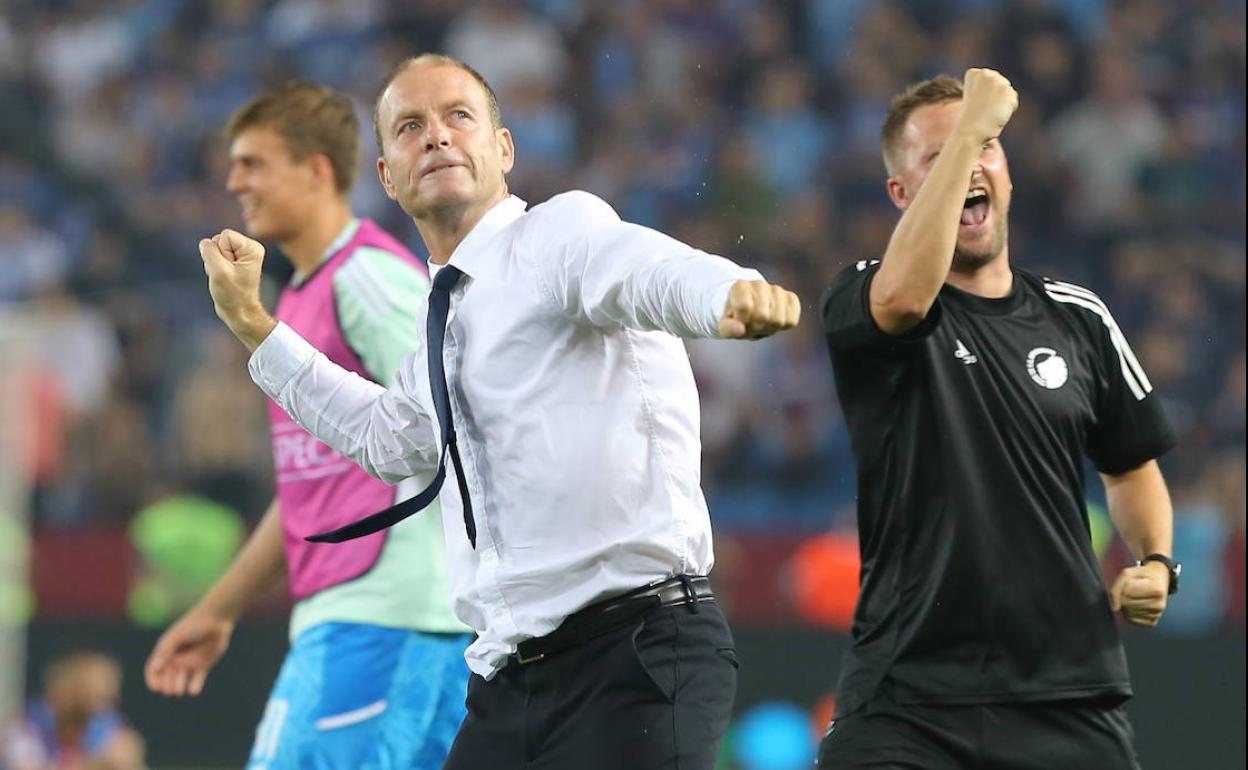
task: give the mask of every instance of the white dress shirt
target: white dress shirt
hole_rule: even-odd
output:
[[[453,416],[478,533],[475,551],[467,540],[458,485],[449,477],[440,494],[455,613],[480,635],[465,655],[471,670],[490,679],[521,641],[552,632],[570,614],[598,600],[681,573],[707,574],[714,563],[709,518],[700,483],[699,402],[682,337],[715,337],[730,287],[736,280],[760,280],[758,273],[688,246],[654,230],[621,221],[609,205],[589,193],[567,192],[526,212],[524,200],[511,196],[490,209],[449,258],[464,273],[453,292],[443,354]],[[374,475],[392,482],[436,469],[440,448],[424,347],[405,360],[389,390],[337,367],[281,323],[250,359],[252,376],[302,426]]]

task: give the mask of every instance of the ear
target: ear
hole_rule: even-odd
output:
[[[383,157],[377,157],[377,170],[379,179],[388,197],[392,200],[397,201],[397,192],[393,183],[389,169]]]
[[[898,210],[905,211],[911,203],[912,199],[909,195],[904,183],[899,176],[890,176],[886,182],[887,193],[890,199]]]
[[[514,165],[515,159],[515,151],[514,142],[510,131],[506,128],[501,128],[496,131],[496,137],[498,142],[503,174],[505,175],[511,171]]]
[[[319,153],[312,155],[309,159],[309,166],[315,179],[332,189],[336,189],[335,174],[332,163],[326,154]]]

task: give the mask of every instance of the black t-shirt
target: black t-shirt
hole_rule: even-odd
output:
[[[874,696],[883,681],[895,701],[954,704],[1130,696],[1125,657],[1089,535],[1082,460],[1085,453],[1101,472],[1114,474],[1133,469],[1169,450],[1174,436],[1142,369],[1103,302],[1087,289],[1015,270],[1011,294],[1001,299],[982,298],[945,285],[924,322],[904,335],[890,336],[879,329],[869,311],[869,288],[879,262],[861,262],[843,271],[822,298],[822,320],[858,469],[862,586],[838,693],[839,713],[850,713]]]

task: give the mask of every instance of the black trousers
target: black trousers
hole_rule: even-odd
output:
[[[832,723],[820,746],[818,769],[829,770],[1139,770],[1131,726],[1121,702],[1090,699],[1028,703],[1009,703],[959,706],[898,704],[887,701],[875,702]]]
[[[718,605],[710,601],[693,606],[656,607],[636,622],[530,664],[512,661],[488,681],[473,674],[467,694],[467,714],[443,770],[712,770],[730,717],[737,683],[737,663],[732,636]]]

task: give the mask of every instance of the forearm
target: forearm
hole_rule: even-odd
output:
[[[1166,485],[1157,462],[1153,460],[1133,470],[1117,475],[1101,474],[1106,490],[1110,515],[1118,531],[1136,559],[1151,553],[1159,553],[1169,556],[1173,555],[1173,510]]]
[[[427,375],[410,367],[399,371],[394,385],[389,390],[333,363],[284,324],[277,327],[253,356],[248,367],[255,382],[305,430],[354,462],[371,475],[392,483],[436,468],[438,451],[430,409],[422,405],[432,403]]]
[[[897,318],[900,328],[884,330],[890,332],[901,331],[920,322],[926,315],[947,278],[956,246],[961,214],[974,165],[982,150],[982,142],[970,135],[955,132],[948,140],[912,202],[905,211],[891,237],[877,274],[872,282],[870,298],[875,317]]]
[[[227,571],[198,603],[197,608],[219,618],[236,621],[253,601],[277,585],[285,571],[284,546],[279,504],[276,497],[266,511],[259,524]]]
[[[662,262],[647,266],[627,277],[622,286],[619,314],[626,326],[640,330],[657,329],[685,339],[718,337],[718,327],[732,286],[739,281],[764,281],[757,271],[741,267],[724,258],[709,254],[680,244],[683,250],[677,250]]]

